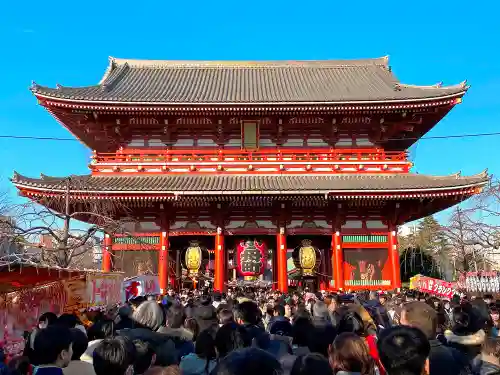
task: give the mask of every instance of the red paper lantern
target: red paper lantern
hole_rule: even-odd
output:
[[[264,243],[260,243],[256,240],[241,240],[237,247],[237,270],[241,276],[255,276],[263,274],[265,269],[267,248]]]

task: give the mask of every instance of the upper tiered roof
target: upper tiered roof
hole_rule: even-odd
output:
[[[443,87],[439,84],[428,86],[414,86],[400,83],[391,71],[387,57],[373,59],[308,61],[172,61],[124,59],[110,58],[109,65],[102,79],[97,85],[84,87],[62,87],[50,88],[34,84],[32,90],[36,96],[74,102],[157,104],[201,105],[222,104],[322,104],[424,101],[451,98],[463,95],[467,89],[465,82],[453,86]]]

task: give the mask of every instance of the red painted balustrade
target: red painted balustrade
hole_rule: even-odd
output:
[[[149,163],[214,163],[237,162],[265,162],[274,163],[289,162],[310,163],[319,162],[323,163],[328,162],[334,163],[351,162],[408,162],[406,151],[385,151],[381,149],[268,149],[261,149],[257,151],[249,151],[234,149],[215,150],[211,149],[203,150],[155,150],[123,149],[113,153],[93,153],[93,164],[119,164],[124,163],[128,164]]]

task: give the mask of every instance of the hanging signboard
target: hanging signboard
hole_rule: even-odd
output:
[[[141,276],[132,277],[124,281],[123,284],[124,299],[127,301],[134,298],[138,297],[142,297],[150,295],[161,295],[159,284],[158,276],[141,275]]]

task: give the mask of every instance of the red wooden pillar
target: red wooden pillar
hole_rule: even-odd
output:
[[[396,226],[389,226],[388,243],[389,247],[388,249],[390,262],[392,271],[391,280],[391,284],[394,289],[401,288],[400,264],[399,257],[399,253],[397,245],[397,237]]]
[[[214,290],[220,291],[224,291],[225,279],[225,263],[224,240],[224,236],[222,228],[218,227],[217,232],[215,238],[215,249],[214,284]]]
[[[105,272],[111,272],[112,270],[111,253],[111,249],[112,243],[111,238],[109,234],[105,234],[102,249],[102,271]]]
[[[335,289],[340,290],[344,288],[343,263],[343,255],[341,246],[341,242],[340,235],[339,231],[332,234],[332,265],[333,275],[335,286],[334,284]]]
[[[321,256],[322,258],[320,266],[320,270],[321,274],[319,277],[320,278],[319,287],[320,291],[325,290],[328,288],[326,276],[325,276],[327,272],[327,265],[325,261],[326,257],[326,250],[321,249]]]
[[[159,285],[161,294],[166,294],[168,286],[168,275],[169,263],[168,248],[169,246],[168,235],[166,231],[160,233],[160,247],[158,257],[158,265]]]
[[[277,268],[278,284],[278,288],[283,294],[288,292],[287,255],[287,250],[285,228],[280,226],[277,236]]]

